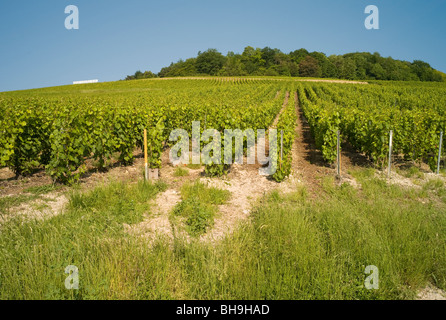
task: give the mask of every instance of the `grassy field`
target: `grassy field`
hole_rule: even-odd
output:
[[[303,185],[287,195],[273,190],[256,203],[249,220],[217,244],[200,241],[196,235],[201,229],[197,212],[204,212],[205,226],[212,222],[213,208],[227,200],[228,194],[197,183],[184,186],[182,190],[182,201],[172,213],[195,221],[189,226],[193,236],[186,237],[176,233],[172,239],[161,237],[151,241],[128,234],[124,225],[134,225],[144,220],[144,213],[151,212],[150,201],[168,187],[165,183],[108,183],[86,191],[72,189],[68,190],[69,202],[65,213],[49,219],[25,221],[18,217],[2,224],[0,236],[0,299],[401,299],[414,298],[418,290],[430,283],[446,290],[446,194],[443,180],[432,180],[418,188],[402,188],[376,176],[374,169],[362,169],[351,173],[362,186],[358,190],[347,184],[339,186],[328,176],[321,181],[323,189],[316,197],[310,195]],[[365,267],[373,264],[379,268],[379,290],[369,290],[364,287]],[[69,264],[79,267],[80,290],[67,290],[64,285],[67,275],[64,271]],[[193,209],[195,199],[199,199],[200,210]]]

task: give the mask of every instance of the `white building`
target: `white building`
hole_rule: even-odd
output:
[[[74,80],[73,85],[80,84],[98,83],[99,80],[97,79],[93,79],[95,80],[89,80],[79,81],[75,81]]]

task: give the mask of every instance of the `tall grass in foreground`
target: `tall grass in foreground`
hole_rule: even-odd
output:
[[[149,209],[147,202],[163,187],[155,185],[107,185],[85,194],[73,193],[67,213],[46,221],[22,223],[15,221],[1,227],[0,242],[0,298],[39,299],[277,299],[397,299],[414,297],[416,291],[430,282],[446,290],[446,203],[436,194],[445,188],[438,182],[417,190],[405,190],[373,177],[373,171],[361,171],[354,174],[362,184],[362,191],[346,185],[337,188],[329,178],[323,182],[324,190],[316,200],[309,197],[303,187],[286,196],[273,192],[261,200],[254,212],[251,220],[218,244],[213,244],[175,239],[173,243],[161,238],[150,246],[144,240],[124,233],[123,223],[137,223]],[[64,268],[71,264],[79,267],[80,291],[66,290]],[[379,268],[379,290],[364,289],[365,267],[372,264]]]
[[[214,217],[218,211],[218,205],[222,205],[229,199],[231,195],[229,191],[207,186],[204,184],[197,181],[193,183],[187,183],[182,186],[181,191],[182,201],[176,205],[171,215],[171,223],[178,224],[177,217],[182,217],[185,221],[185,230],[192,236],[198,236],[204,233],[212,227],[214,223]]]

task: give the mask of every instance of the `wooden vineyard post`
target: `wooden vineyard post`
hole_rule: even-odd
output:
[[[280,169],[281,169],[283,158],[283,130],[281,130],[281,145],[280,160]]]
[[[389,145],[389,151],[388,168],[388,175],[390,178],[391,172],[391,159],[392,155],[393,139],[393,130],[390,130]]]
[[[443,131],[440,132],[440,137],[439,150],[437,164],[437,175],[439,175],[440,171],[440,163],[442,150],[443,136]]]
[[[341,173],[341,161],[340,144],[340,130],[338,130],[337,133],[337,176],[340,177]]]
[[[145,175],[145,181],[149,180],[148,179],[148,160],[147,143],[147,131],[148,130],[144,129],[144,157]]]

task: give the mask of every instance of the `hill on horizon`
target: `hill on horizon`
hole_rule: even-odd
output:
[[[287,54],[278,49],[273,49],[269,47],[261,48],[246,46],[242,54],[235,53],[231,51],[225,56],[216,49],[209,49],[203,52],[199,51],[196,57],[180,60],[165,67],[157,74],[150,71],[138,71],[134,74],[127,76],[125,80],[152,78],[195,76],[281,76],[327,78],[351,80],[384,80],[407,81],[423,81],[446,82],[446,74],[431,67],[429,63],[419,60],[411,62],[381,56],[378,52],[373,53],[365,52],[348,53],[343,55],[327,55],[321,52],[310,52],[303,48],[291,52]]]

